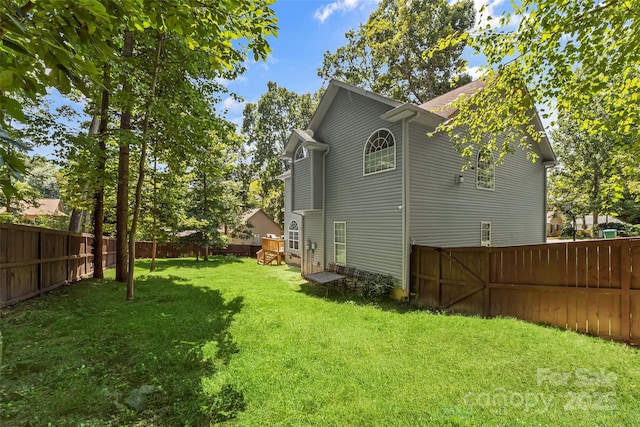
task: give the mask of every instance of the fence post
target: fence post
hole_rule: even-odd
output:
[[[67,283],[71,283],[71,270],[70,265],[72,257],[71,250],[71,235],[72,234],[68,233],[64,236],[66,237],[66,254],[67,258],[66,263],[66,279]]]
[[[442,249],[436,248],[435,250],[437,257],[434,269],[434,277],[436,281],[437,285],[437,307],[440,307],[442,304],[442,275],[441,271],[442,253]]]
[[[622,243],[621,248],[621,317],[621,339],[628,343],[630,340],[630,296],[631,268],[631,246],[629,240],[625,239]]]
[[[37,283],[39,294],[40,294],[42,290],[43,274],[43,259],[42,236],[42,232],[40,229],[37,233],[38,249],[38,276]]]

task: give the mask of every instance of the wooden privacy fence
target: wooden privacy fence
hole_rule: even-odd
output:
[[[0,308],[44,293],[68,283],[90,276],[93,270],[91,247],[93,240],[93,235],[67,232],[18,225],[0,224]],[[115,265],[115,240],[104,237],[102,248],[104,269]]]
[[[507,316],[533,322],[548,324],[609,339],[640,345],[640,239],[612,239],[593,241],[556,243],[510,247],[470,248],[442,248],[413,246],[411,262],[411,296],[431,307],[462,313],[488,317]]]
[[[190,257],[203,256],[205,252],[203,248],[195,244],[157,243],[156,258],[171,258]],[[255,257],[256,252],[261,249],[261,246],[249,245],[229,245],[225,248],[209,248],[209,255],[231,255],[251,257]],[[151,258],[153,242],[136,242],[136,259],[143,258]]]

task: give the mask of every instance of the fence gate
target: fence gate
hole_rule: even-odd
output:
[[[465,314],[480,315],[486,317],[505,316],[551,325],[606,338],[640,345],[640,239],[607,239],[596,241],[571,242],[505,247],[479,248],[440,248],[420,246],[412,246],[411,285],[412,297],[432,307]]]
[[[430,306],[435,308],[469,314],[485,313],[485,294],[488,290],[489,272],[488,253],[481,248],[471,248],[449,249],[414,246],[412,253],[412,287],[411,292],[421,301]]]

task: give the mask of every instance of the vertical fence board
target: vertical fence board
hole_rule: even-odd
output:
[[[582,242],[571,242],[496,248],[446,248],[413,247],[417,254],[412,259],[412,277],[416,282],[420,300],[433,306],[476,315],[516,317],[525,320],[549,324],[610,339],[640,343],[640,239],[617,239]],[[433,268],[435,261],[430,254],[451,254],[437,261],[438,268]]]
[[[91,274],[92,268],[77,268],[90,257],[90,249],[76,244],[89,237],[86,235],[19,225],[0,224],[0,308],[40,294],[64,284],[76,281]],[[106,266],[113,266],[112,262]]]

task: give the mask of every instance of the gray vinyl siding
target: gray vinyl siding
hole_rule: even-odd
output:
[[[291,196],[292,192],[291,183],[291,178],[284,179],[284,207],[285,211],[284,216],[284,225],[285,247],[285,252],[300,256],[303,242],[303,235],[300,215],[291,212]],[[288,236],[289,225],[293,220],[297,221],[300,230],[299,235],[300,239],[299,244],[299,250],[289,249]]]
[[[311,180],[311,158],[306,158],[294,162],[292,166],[293,202],[293,210],[298,211],[311,209],[312,203]]]
[[[322,177],[323,165],[323,153],[316,150],[310,150],[308,157],[294,162],[292,175],[295,181],[293,185],[293,206],[294,210],[298,211],[317,210],[322,209],[322,199],[323,181]]]
[[[313,191],[312,198],[312,209],[322,209],[323,181],[323,157],[324,153],[319,151],[312,151],[311,155],[312,169],[312,176],[311,178],[313,182],[312,187]]]
[[[402,277],[402,210],[398,208],[402,203],[401,171],[402,167],[402,136],[400,123],[392,124],[382,120],[378,117],[392,107],[342,89],[336,96],[330,109],[315,134],[317,139],[331,146],[326,159],[325,237],[326,263],[334,262],[334,245],[333,226],[336,221],[346,221],[346,235],[347,265],[374,272],[391,274],[398,279]],[[386,128],[394,134],[396,150],[396,169],[363,176],[363,149],[370,135],[379,128]],[[305,224],[312,223],[311,217],[305,217]]]
[[[524,151],[517,149],[515,154],[507,156],[503,165],[495,166],[495,186],[493,191],[476,188],[476,170],[472,168],[460,173],[464,161],[443,134],[430,138],[426,136],[428,129],[412,123],[410,130],[409,156],[411,160],[409,181],[410,195],[410,238],[415,244],[447,247],[480,245],[480,222],[491,222],[491,246],[500,246],[543,243],[545,239],[545,169],[540,160],[535,163],[528,160]],[[456,184],[455,175],[463,175],[464,183]]]
[[[324,266],[323,262],[324,256],[324,249],[322,243],[323,239],[322,232],[322,214],[319,212],[307,213],[303,218],[303,229],[304,241],[301,241],[301,249],[304,253],[303,257],[302,274],[309,274],[324,270]],[[308,250],[307,243],[309,241],[316,244],[316,250]]]

